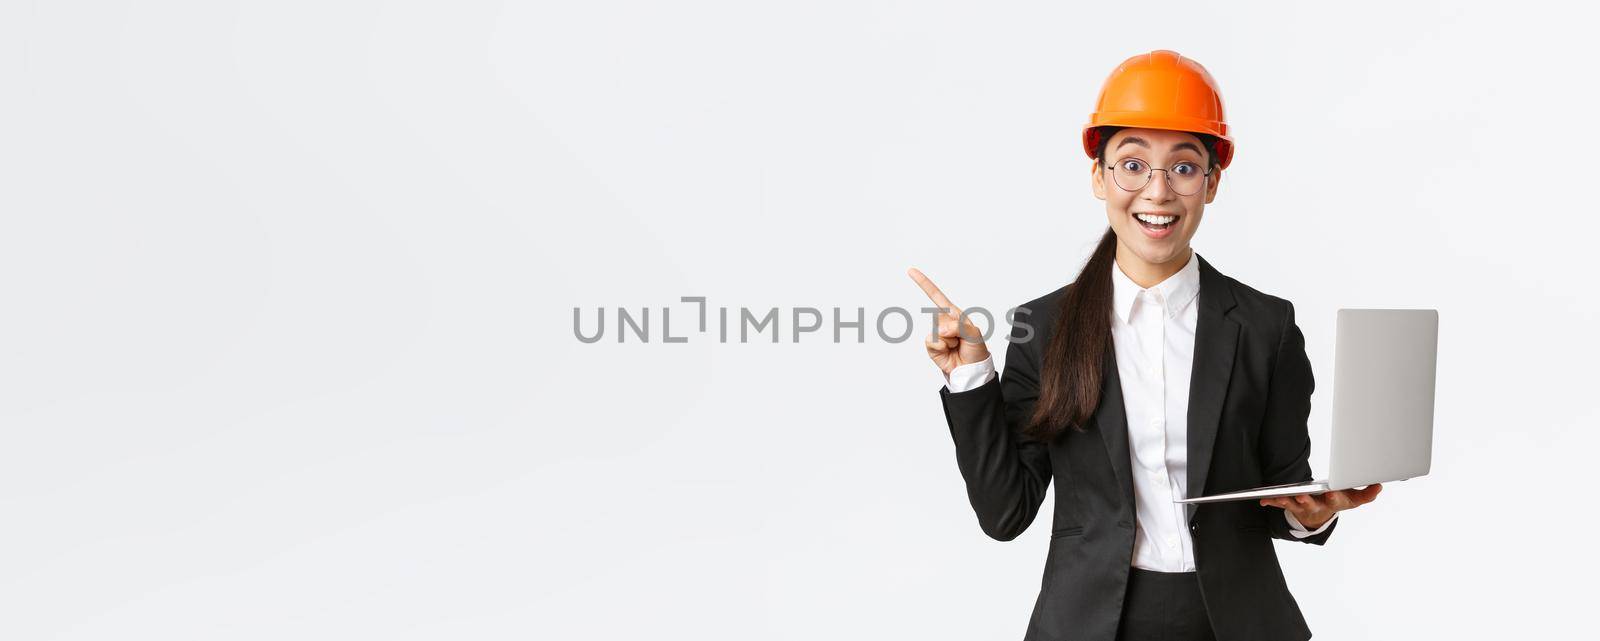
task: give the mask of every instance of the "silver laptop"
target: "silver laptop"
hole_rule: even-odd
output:
[[[1328,479],[1285,484],[1201,497],[1178,499],[1176,503],[1201,503],[1303,494],[1314,494],[1424,476],[1430,470],[1436,369],[1438,315],[1436,310],[1340,309],[1337,316],[1337,328],[1331,454]]]

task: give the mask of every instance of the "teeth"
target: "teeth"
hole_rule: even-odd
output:
[[[1164,224],[1169,223],[1175,220],[1176,216],[1166,216],[1142,214],[1136,214],[1136,218],[1144,222],[1155,224]]]

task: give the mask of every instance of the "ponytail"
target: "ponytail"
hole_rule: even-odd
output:
[[[1041,393],[1024,434],[1041,441],[1053,440],[1069,427],[1081,433],[1100,401],[1104,360],[1112,355],[1111,318],[1113,301],[1112,270],[1118,239],[1109,226],[1077,278],[1060,299],[1051,339],[1046,347],[1040,385]]]

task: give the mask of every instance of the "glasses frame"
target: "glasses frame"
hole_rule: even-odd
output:
[[[1124,191],[1136,193],[1141,191],[1151,183],[1154,171],[1163,171],[1169,189],[1181,196],[1191,196],[1202,192],[1209,184],[1209,178],[1215,167],[1208,168],[1200,174],[1205,178],[1200,188],[1190,193],[1184,193],[1176,188],[1171,179],[1170,168],[1157,168],[1152,165],[1147,172],[1144,183],[1138,189],[1130,189],[1123,186],[1116,179],[1116,170],[1111,170],[1113,184]],[[1135,156],[1119,159],[1118,163],[1125,160],[1136,160],[1151,165],[1143,159]],[[1110,170],[1111,166],[1102,160],[1101,165],[1104,169]]]

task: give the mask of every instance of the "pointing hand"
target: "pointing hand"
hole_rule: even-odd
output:
[[[980,331],[970,318],[961,319],[961,310],[954,305],[932,281],[916,268],[910,268],[908,274],[937,306],[945,310],[939,315],[937,326],[924,342],[929,356],[945,375],[949,375],[952,370],[962,365],[980,362],[990,357]]]

